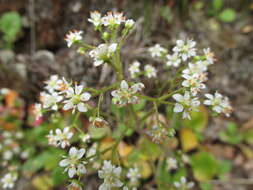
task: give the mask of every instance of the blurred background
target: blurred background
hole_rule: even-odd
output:
[[[231,160],[233,167],[229,174],[233,178],[252,179],[247,181],[238,181],[236,190],[253,190],[253,151],[252,152],[253,121],[253,0],[247,0],[0,0],[0,86],[15,90],[24,101],[27,109],[29,104],[35,102],[41,90],[43,83],[50,75],[55,74],[76,80],[91,86],[100,86],[111,81],[112,77],[110,72],[104,73],[101,68],[94,68],[91,61],[87,57],[78,55],[75,50],[67,48],[64,37],[69,30],[76,29],[84,30],[84,40],[94,45],[99,43],[99,36],[94,32],[92,27],[87,21],[90,11],[98,10],[102,13],[113,10],[123,12],[129,18],[133,18],[137,23],[136,29],[130,37],[125,45],[122,55],[125,66],[137,59],[148,64],[149,58],[144,48],[160,43],[165,47],[171,47],[178,38],[192,38],[203,48],[209,46],[216,55],[217,63],[211,67],[209,75],[209,89],[216,89],[229,97],[234,108],[234,112],[229,120],[220,117],[209,121],[209,126],[204,132],[215,156]],[[228,121],[234,126],[231,134],[227,135],[222,143],[216,141],[221,127],[227,126]],[[244,130],[250,131],[248,139],[242,141],[232,138]],[[229,183],[221,185],[220,189],[236,189]]]

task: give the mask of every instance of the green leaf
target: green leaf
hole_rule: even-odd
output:
[[[223,0],[213,0],[213,1],[212,5],[214,10],[217,11],[221,10],[222,6],[223,8],[224,2]]]
[[[207,152],[200,152],[195,154],[194,154],[191,159],[191,164],[193,169],[193,173],[195,178],[200,181],[206,181],[211,179],[216,176],[219,169],[219,166],[217,161],[213,155]]]
[[[133,108],[135,112],[142,110],[145,106],[146,104],[146,100],[142,99],[141,98],[140,103],[136,104],[133,104]]]
[[[35,189],[38,190],[48,190],[52,189],[53,185],[53,182],[51,178],[47,175],[43,175],[41,176],[37,176],[31,180],[33,181],[31,182]]]
[[[249,144],[253,145],[253,128],[249,129],[244,132],[243,132],[242,136],[243,134],[243,139]]]
[[[59,185],[66,182],[68,179],[68,177],[66,173],[64,173],[64,169],[59,167],[56,167],[52,172],[52,176],[53,184],[55,185]]]
[[[147,160],[154,160],[156,159],[161,155],[162,151],[160,147],[155,143],[151,141],[146,138],[141,138],[139,141],[140,152],[142,153]]]
[[[3,14],[0,19],[0,30],[4,33],[4,37],[3,37],[5,41],[10,42],[14,42],[16,39],[18,34],[21,30],[22,26],[22,22],[21,17],[17,12],[8,12],[4,14]]]
[[[193,129],[193,131],[198,132],[203,132],[203,130],[207,127],[208,121],[208,114],[206,109],[204,108],[206,107],[200,107],[200,110],[195,112],[191,112],[191,120],[185,119],[183,121],[183,126]]]
[[[232,167],[232,165],[231,161],[227,160],[222,160],[224,161],[220,161],[218,170],[218,174],[220,179],[224,179],[225,178],[225,174],[226,174],[231,171]]]
[[[221,21],[229,23],[229,22],[233,22],[236,18],[236,13],[233,9],[229,8],[225,9],[220,13],[218,17]]]
[[[96,139],[100,139],[106,136],[110,131],[108,127],[98,128],[94,127],[90,127],[89,129],[89,133],[91,136],[91,138]]]
[[[166,21],[171,22],[173,18],[173,15],[171,10],[169,6],[162,6],[160,10],[160,14]]]
[[[203,182],[204,183],[200,183],[200,186],[201,190],[213,190],[213,185],[211,183]]]
[[[25,171],[33,173],[41,169],[51,170],[58,166],[58,163],[61,158],[61,155],[63,155],[65,151],[54,148],[51,149],[47,150],[46,150],[40,154],[26,161],[22,168]]]
[[[228,123],[228,124],[225,130],[219,133],[219,136],[221,140],[227,143],[235,145],[235,144],[239,144],[242,140],[243,138],[242,134],[238,131],[237,126],[235,123]]]

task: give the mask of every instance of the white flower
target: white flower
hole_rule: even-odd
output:
[[[5,189],[10,188],[8,189],[12,189],[14,186],[15,181],[17,180],[17,174],[12,173],[9,173],[5,174],[3,178],[2,177],[1,182],[3,185],[2,187]]]
[[[203,63],[205,62],[199,61],[195,62],[197,63],[189,63],[187,68],[182,71],[185,74],[192,75],[196,74],[200,74],[206,71],[207,70],[207,66]]]
[[[107,15],[102,18],[102,22],[104,26],[108,26],[114,28],[112,27],[118,26],[122,23],[125,22],[125,16],[124,18],[123,13],[113,12],[108,12]]]
[[[86,173],[86,169],[84,165],[87,163],[79,160],[84,156],[85,152],[85,149],[82,148],[79,150],[74,147],[71,147],[69,152],[69,156],[66,158],[60,161],[59,166],[64,167],[66,167],[64,171],[67,172],[70,178],[73,178],[75,174],[80,175]]]
[[[90,13],[90,18],[87,20],[90,22],[96,27],[100,26],[102,24],[102,20],[101,15],[98,11],[95,11]]]
[[[178,164],[176,159],[172,158],[168,158],[166,161],[168,169],[170,170],[173,169],[177,169],[178,168]]]
[[[145,71],[145,75],[149,78],[156,77],[157,76],[157,72],[156,68],[150,65],[145,65],[144,69]]]
[[[210,49],[211,48],[205,48],[207,49],[203,49],[204,54],[207,64],[208,65],[213,64],[215,60],[214,55],[213,51],[212,53]]]
[[[95,154],[96,156],[97,150],[97,144],[93,144],[91,148],[87,151],[86,158],[90,159],[89,160],[89,161],[93,161],[94,159]]]
[[[68,82],[63,76],[60,84],[59,92],[60,90],[59,94],[67,93],[65,92],[71,87],[72,83],[73,82]]]
[[[185,61],[189,58],[196,55],[196,49],[194,48],[196,44],[196,42],[192,40],[188,39],[187,41],[179,40],[177,40],[176,45],[173,49],[174,52],[178,54],[179,54],[179,56],[183,59],[181,60]]]
[[[110,61],[110,59],[115,51],[116,51],[118,45],[116,44],[118,43],[113,43],[109,45],[107,44],[101,44],[96,48],[90,51],[89,54],[93,59],[94,61],[94,66],[98,66],[104,63],[106,63]]]
[[[166,55],[167,60],[166,64],[167,66],[171,66],[178,67],[180,65],[181,61],[181,60],[178,54],[176,53],[175,53],[171,55],[170,54]]]
[[[72,30],[74,31],[69,31],[68,35],[67,33],[65,39],[67,43],[67,46],[70,47],[75,43],[79,43],[82,39],[82,36],[81,36],[83,32],[84,31]]]
[[[179,182],[174,182],[174,186],[177,188],[188,189],[190,189],[194,187],[194,182],[187,182],[186,178],[185,177],[181,177]]]
[[[44,82],[48,85],[45,86],[45,89],[49,91],[51,93],[52,93],[56,90],[59,90],[61,86],[62,82],[62,80],[58,78],[60,77],[57,75],[54,75],[50,76],[50,79]]]
[[[62,102],[63,97],[58,94],[57,92],[53,92],[52,94],[45,93],[41,93],[41,95],[44,109],[45,108],[51,108],[51,109],[56,111],[57,109],[58,111],[58,107],[57,102],[58,104],[61,100]]]
[[[70,98],[69,99],[64,101],[65,104],[63,108],[65,110],[73,109],[72,113],[74,113],[76,109],[76,108],[81,112],[87,112],[88,110],[88,106],[83,102],[87,102],[91,97],[91,94],[87,92],[83,92],[83,86],[81,85],[76,85],[74,88],[70,87],[66,92],[66,98]]]
[[[10,89],[6,88],[1,88],[0,90],[0,94],[5,95],[9,93],[10,91]]]
[[[83,136],[82,134],[81,140],[85,143],[90,142],[91,136],[90,134],[84,134]]]
[[[174,94],[173,97],[177,102],[174,107],[173,111],[177,113],[178,112],[183,112],[183,118],[186,118],[191,119],[189,113],[189,111],[193,110],[200,105],[198,98],[192,98],[189,92],[190,91],[186,91],[184,95],[178,94]]]
[[[199,92],[203,89],[207,87],[206,86],[203,82],[205,82],[207,79],[205,73],[201,74],[195,74],[191,75],[185,74],[181,75],[186,79],[182,82],[182,86],[190,88],[190,90],[193,96],[196,96],[198,92]]]
[[[136,22],[132,19],[128,19],[127,21],[126,19],[125,26],[127,28],[133,28],[133,27],[135,23]]]
[[[168,137],[168,131],[163,125],[159,125],[160,124],[156,125],[153,125],[151,129],[147,131],[147,134],[152,137],[152,141],[159,144],[160,143],[165,139]]]
[[[16,131],[15,137],[18,139],[22,139],[24,137],[24,133],[20,131],[18,131],[17,133]]]
[[[159,58],[166,54],[167,52],[168,51],[164,48],[160,46],[162,45],[158,44],[154,45],[156,46],[151,47],[148,49],[151,54],[151,56],[155,58],[155,57]]]
[[[208,99],[205,100],[204,103],[206,105],[212,106],[213,111],[217,112],[218,113],[223,113],[228,117],[229,117],[231,112],[232,112],[232,108],[229,101],[227,97],[223,97],[220,93],[216,92],[215,93],[214,95],[210,94],[207,94],[205,95]]]
[[[51,130],[48,136],[47,136],[49,140],[49,144],[57,147],[58,146],[62,147],[60,148],[65,148],[65,147],[70,145],[69,139],[70,140],[72,138],[73,134],[70,130],[70,128],[69,127],[65,127],[63,130],[62,132],[62,130],[58,128],[55,130],[55,134],[54,135],[52,130]]]
[[[6,160],[11,160],[13,157],[13,152],[9,150],[7,150],[3,152],[3,159]]]
[[[136,61],[135,61],[130,65],[129,70],[130,73],[132,78],[135,78],[140,71],[140,62]]]
[[[111,164],[111,161],[105,161],[104,160],[102,169],[98,171],[98,174],[99,178],[104,179],[104,183],[99,186],[99,190],[111,190],[111,188],[116,187],[120,187],[124,184],[120,181],[119,177],[120,179],[121,169],[122,171],[121,167],[117,167]]]
[[[48,135],[46,136],[48,139],[48,144],[54,146],[56,146],[56,148],[58,144],[58,140],[56,136],[53,131],[54,130],[50,130]]]
[[[137,184],[135,183],[139,181],[138,180],[141,176],[141,175],[138,168],[136,166],[135,168],[131,168],[129,169],[127,174],[127,178],[129,178],[131,183],[133,184]]]
[[[123,106],[127,104],[131,104],[138,103],[139,99],[136,95],[137,92],[142,90],[144,88],[144,84],[140,83],[137,83],[133,85],[130,87],[129,86],[125,80],[123,80],[120,85],[120,89],[112,91],[111,94],[113,97],[112,101],[113,101],[114,104],[117,104]]]

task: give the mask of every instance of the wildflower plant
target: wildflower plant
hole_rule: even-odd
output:
[[[141,187],[141,180],[145,178],[145,162],[137,163],[143,156],[138,157],[134,163],[126,159],[125,149],[130,150],[123,140],[136,133],[140,136],[143,142],[152,141],[158,144],[162,144],[174,138],[178,128],[171,124],[176,121],[168,122],[168,120],[177,118],[179,123],[182,119],[191,119],[191,111],[198,111],[201,104],[210,106],[212,111],[229,116],[232,110],[229,100],[218,92],[213,95],[206,93],[207,89],[206,82],[208,78],[208,67],[214,63],[215,59],[210,49],[198,50],[196,42],[191,39],[178,40],[172,49],[168,49],[159,44],[154,45],[146,48],[151,60],[160,64],[149,64],[136,60],[127,68],[121,57],[121,51],[127,38],[135,29],[135,21],[131,19],[126,19],[123,13],[108,12],[105,16],[96,11],[91,13],[88,22],[92,24],[95,31],[99,33],[101,38],[101,44],[88,44],[82,40],[83,31],[74,30],[69,32],[65,38],[68,47],[75,48],[76,52],[91,58],[94,67],[103,67],[106,63],[114,72],[116,80],[107,86],[98,88],[84,86],[75,81],[69,81],[56,75],[51,76],[45,83],[44,91],[40,95],[41,102],[36,104],[35,109],[36,119],[44,117],[45,113],[58,112],[63,115],[69,113],[71,118],[58,128],[51,130],[47,136],[49,144],[67,152],[59,164],[68,175],[70,183],[68,189],[79,189],[86,188],[82,180],[87,175],[96,173],[101,181],[98,190],[125,189],[136,189]],[[166,188],[177,189],[189,189],[193,187],[193,182],[188,182],[183,175],[178,181],[172,180],[166,184]],[[166,171],[181,169],[179,159],[167,157],[164,150],[164,159],[158,161],[167,164]],[[159,81],[159,72],[172,69],[175,74],[166,81]],[[151,92],[147,88],[149,81],[157,81],[158,87]],[[173,118],[164,118],[162,109],[173,110]],[[4,187],[12,187],[11,176],[7,176],[10,182]],[[88,127],[83,128],[84,118],[89,123]],[[151,152],[150,156],[156,161],[155,153]],[[144,147],[147,143],[138,142]],[[110,99],[110,106],[105,102]],[[121,150],[121,146],[126,147]]]

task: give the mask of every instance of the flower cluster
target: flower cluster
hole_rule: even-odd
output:
[[[183,68],[181,75],[182,79],[181,85],[182,85],[181,91],[185,94],[176,93],[172,96],[176,101],[174,109],[174,113],[183,112],[183,118],[187,118],[190,119],[190,112],[197,109],[201,102],[199,94],[202,90],[206,88],[205,82],[208,80],[207,75],[208,67],[213,64],[215,60],[214,55],[210,50],[210,48],[203,49],[202,55],[197,55],[196,42],[190,39],[186,40],[176,40],[176,46],[172,48],[173,54],[167,54],[168,51],[164,48],[157,44],[153,47],[149,48],[152,57],[158,57],[162,60],[165,61],[167,66],[171,66],[178,67],[182,64],[187,64]],[[222,97],[218,92],[214,96],[209,94],[204,95],[209,99],[204,101],[204,104],[211,106],[214,111],[218,113],[223,113],[227,116],[229,116],[232,109],[229,102],[227,98]],[[138,69],[132,69],[132,73],[136,74]]]
[[[36,106],[34,111],[38,118],[42,116],[42,108],[47,109],[55,110],[55,111],[59,109],[59,105],[60,106],[65,110],[72,110],[72,113],[74,113],[76,109],[81,112],[87,112],[89,106],[86,102],[91,98],[91,94],[87,92],[84,91],[84,87],[81,85],[75,85],[74,87],[68,82],[63,78],[61,79],[56,75],[52,75],[49,80],[44,83],[48,84],[45,87],[46,92],[41,92],[41,99],[42,105],[40,104],[35,104]]]
[[[168,158],[166,161],[168,169],[169,170],[177,169],[178,167],[178,163],[176,159],[174,158]]]
[[[161,44],[157,44],[154,46],[149,48],[148,50],[153,58],[160,58],[166,55],[167,54],[167,50],[160,45]]]
[[[70,130],[70,128],[69,127],[65,127],[63,130],[59,129],[59,128],[55,130],[55,135],[51,129],[49,135],[47,135],[48,140],[50,145],[56,146],[56,147],[60,146],[61,148],[65,148],[65,147],[70,145],[69,139],[70,140],[72,138],[73,134]]]
[[[194,182],[187,182],[187,179],[185,177],[181,177],[180,180],[181,181],[175,182],[174,181],[174,185],[176,188],[185,189],[190,189],[194,187]]]
[[[187,118],[190,119],[190,118],[189,112],[196,109],[200,104],[198,98],[194,97],[190,94],[191,93],[187,91],[183,94],[185,95],[178,94],[174,94],[173,97],[177,102],[175,105],[174,110],[174,112],[178,113],[179,112],[183,112],[183,118]]]
[[[128,70],[129,70],[131,77],[131,78],[135,78],[140,75],[141,75],[142,71],[141,73],[140,66],[140,62],[138,61],[134,61],[130,66]],[[155,67],[151,65],[145,65],[144,68],[144,72],[143,70],[144,75],[148,78],[152,78],[157,76],[157,71]]]
[[[111,161],[106,161],[106,159],[103,163],[103,165],[102,169],[98,171],[98,174],[99,178],[104,179],[104,183],[99,186],[99,190],[109,190],[114,187],[119,187],[123,186],[123,184],[120,180],[121,171],[122,171],[121,167],[117,167],[111,164]]]
[[[1,142],[0,149],[0,156],[2,157],[3,161],[4,162],[0,164],[5,167],[8,163],[10,161],[16,156],[21,156],[22,158],[22,154],[21,145],[19,141],[23,139],[24,135],[21,131],[18,131],[14,133],[12,132],[4,131],[0,130],[1,134],[0,135]]]
[[[128,104],[133,104],[138,103],[139,99],[137,95],[136,97],[137,92],[141,91],[144,87],[144,84],[140,83],[137,83],[129,87],[128,83],[124,80],[122,80],[120,85],[120,89],[112,91],[111,96],[112,94],[113,98],[112,100],[114,104],[117,104],[121,106],[124,106]]]
[[[229,117],[232,111],[232,108],[227,97],[222,96],[220,93],[216,92],[215,93],[214,95],[210,94],[205,94],[206,98],[207,98],[204,102],[204,104],[212,107],[212,110],[216,112],[217,113],[223,113],[228,117]]]
[[[67,43],[67,46],[70,47],[74,44],[81,42],[82,38],[83,31],[73,30],[74,31],[70,31],[66,36],[65,39]]]
[[[130,179],[130,183],[133,185],[137,185],[136,184],[141,176],[141,175],[138,168],[136,167],[132,168],[131,168],[128,170],[127,177],[128,178]]]
[[[100,15],[102,14],[97,11],[93,11],[95,12],[91,12],[90,16],[91,17],[87,20],[95,26],[95,29],[102,29],[99,27],[103,26],[111,28],[109,29],[114,29],[118,27],[122,24],[125,24],[126,29],[127,28],[131,28],[133,27],[135,22],[131,19],[126,19],[123,15],[123,13],[115,12],[109,12],[104,16]]]
[[[1,180],[1,182],[3,185],[2,187],[5,189],[12,189],[14,187],[15,183],[15,182],[17,179],[17,174],[15,173],[9,173],[5,174]]]
[[[59,165],[62,167],[65,167],[65,172],[68,172],[69,177],[72,178],[75,176],[73,175],[81,175],[86,173],[86,169],[84,165],[87,163],[85,162],[80,160],[84,155],[86,151],[83,148],[78,150],[78,149],[74,148],[76,147],[71,147],[69,151],[69,156],[64,159],[60,161]]]
[[[90,57],[94,59],[94,63],[93,63],[95,67],[102,65],[104,63],[110,63],[113,53],[116,51],[117,47],[117,43],[114,43],[110,44],[101,44],[97,47],[89,52]]]
[[[175,67],[176,72],[172,74],[172,80],[165,84],[163,89],[153,97],[140,94],[145,87],[143,83],[127,81],[124,70],[123,62],[121,62],[120,53],[122,45],[127,36],[133,28],[135,23],[132,19],[126,19],[122,13],[114,12],[109,12],[103,16],[97,11],[91,13],[90,17],[88,21],[93,24],[96,31],[100,32],[103,43],[96,46],[89,45],[82,41],[82,31],[72,31],[67,34],[66,39],[68,48],[75,44],[80,46],[77,52],[84,53],[87,51],[92,60],[95,67],[105,64],[109,66],[115,73],[116,83],[99,89],[91,88],[86,88],[82,85],[73,84],[55,75],[51,76],[46,82],[45,91],[41,93],[41,104],[35,104],[34,111],[36,118],[40,118],[45,110],[72,110],[72,114],[75,114],[72,126],[76,128],[80,134],[79,139],[85,148],[78,148],[71,146],[70,141],[73,136],[70,127],[65,127],[63,130],[58,128],[50,131],[48,136],[49,144],[63,149],[70,146],[68,154],[64,159],[59,162],[59,167],[64,167],[71,181],[69,188],[76,189],[82,189],[80,182],[81,177],[86,173],[86,165],[92,163],[92,168],[98,170],[99,179],[103,179],[103,183],[99,186],[99,190],[110,190],[116,188],[130,189],[135,190],[139,184],[139,179],[141,176],[138,166],[131,168],[126,172],[119,166],[113,165],[111,161],[103,160],[99,160],[107,150],[114,154],[117,150],[119,144],[126,135],[126,130],[119,130],[120,135],[115,144],[107,149],[99,152],[101,143],[92,142],[95,133],[87,132],[79,127],[77,122],[81,112],[89,112],[84,115],[89,117],[90,124],[95,127],[90,130],[103,130],[99,129],[110,125],[104,118],[113,114],[104,113],[103,97],[108,97],[108,92],[111,92],[112,99],[112,103],[120,106],[126,106],[139,103],[143,98],[146,108],[152,104],[155,108],[150,110],[150,114],[155,116],[155,122],[149,125],[138,118],[144,115],[143,120],[149,117],[149,113],[134,114],[135,110],[134,106],[124,110],[127,114],[131,114],[136,121],[136,124],[145,125],[140,132],[151,126],[150,130],[144,131],[156,142],[161,142],[168,137],[173,137],[175,133],[175,129],[167,126],[168,122],[161,122],[159,117],[162,104],[173,108],[174,113],[182,113],[183,118],[191,119],[190,113],[198,109],[202,101],[201,93],[206,86],[208,67],[215,62],[213,53],[207,47],[199,56],[196,47],[196,42],[190,39],[186,40],[177,40],[170,55],[167,49],[158,44],[148,48],[151,57],[164,62],[167,67]],[[232,109],[227,98],[216,92],[214,95],[206,94],[206,99],[203,103],[211,107],[213,111],[229,115]],[[155,67],[150,64],[143,65],[139,61],[134,61],[128,69],[132,79],[142,75],[150,79],[157,77],[159,67]],[[187,181],[183,176],[179,181],[174,183],[174,187],[185,189],[192,188],[195,183]],[[181,167],[178,156],[177,159],[169,157],[166,161],[168,171]],[[93,109],[88,103],[93,95],[94,100],[98,96],[98,101],[97,108]],[[170,86],[170,92],[163,94],[164,90],[169,84]],[[123,181],[122,173],[126,173],[126,182]],[[121,123],[128,129],[126,123]],[[177,70],[180,65],[183,68]],[[72,179],[78,176],[78,180]],[[168,83],[175,81],[175,84]],[[102,167],[99,171],[100,166],[102,162]],[[172,98],[173,102],[169,102]]]

